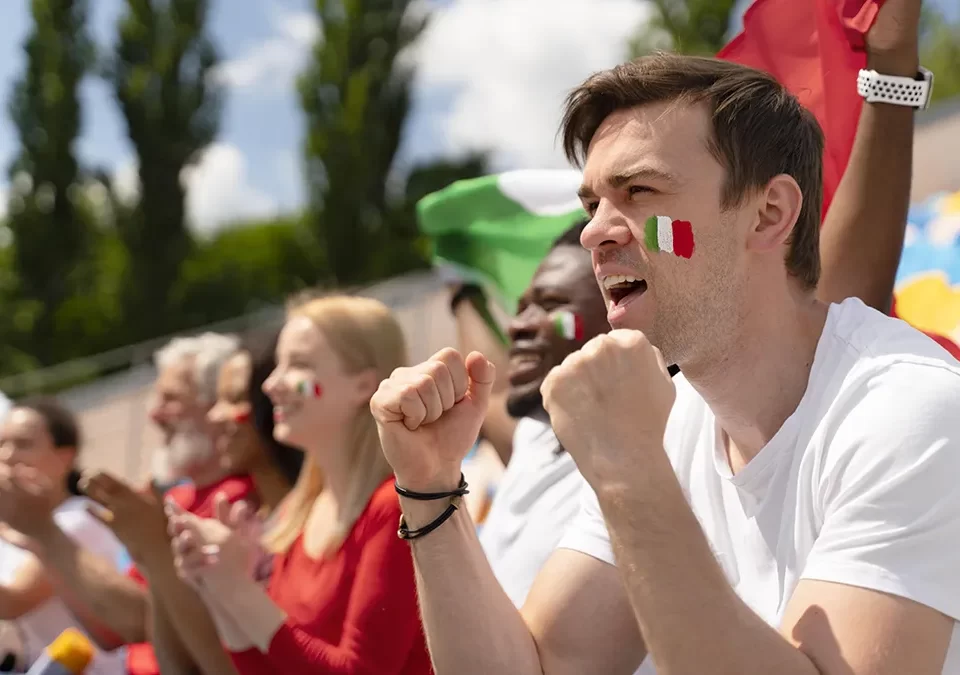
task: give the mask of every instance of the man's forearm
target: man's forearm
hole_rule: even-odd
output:
[[[499,672],[514,675],[538,675],[542,673],[535,643],[520,614],[497,581],[478,541],[473,524],[465,510],[461,509],[441,527],[422,538],[411,542],[426,636],[437,675],[486,675]],[[409,528],[419,528],[429,523],[446,507],[446,503],[400,500]]]
[[[148,592],[134,581],[117,571],[113,563],[81,548],[57,527],[53,524],[37,537],[42,547],[42,562],[55,573],[60,584],[69,590],[70,594],[90,611],[76,614],[86,628],[89,620],[85,616],[94,616],[99,624],[90,625],[91,634],[103,634],[104,626],[117,635],[127,644],[146,641],[146,618],[148,610]]]
[[[864,103],[850,159],[825,220],[821,235],[822,278],[819,287],[820,300],[837,303],[848,297],[859,297],[867,304],[884,312],[889,311],[896,273],[903,245],[910,198],[914,125],[914,109],[882,103]],[[883,74],[914,77],[918,69],[917,55],[908,50],[901,54],[869,56],[867,66]]]
[[[818,671],[811,661],[762,620],[740,600],[727,581],[668,464],[663,471],[652,471],[627,487],[597,492],[609,528],[615,557],[649,652],[656,662],[658,675],[713,672],[717,675],[818,675]]]

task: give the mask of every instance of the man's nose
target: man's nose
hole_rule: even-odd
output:
[[[632,234],[625,218],[607,201],[602,201],[588,224],[582,232],[580,241],[584,248],[591,251],[600,249],[606,246],[623,246],[631,240]]]

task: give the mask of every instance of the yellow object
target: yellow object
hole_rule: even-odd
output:
[[[917,276],[899,286],[896,293],[896,307],[898,316],[920,330],[941,335],[956,340],[960,334],[960,286],[951,286],[945,273],[937,269]]]
[[[52,643],[47,647],[46,651],[50,659],[58,663],[74,675],[82,675],[93,658],[94,654],[94,648],[90,641],[78,630],[71,628],[66,630]]]

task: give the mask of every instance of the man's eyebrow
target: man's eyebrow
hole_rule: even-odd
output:
[[[676,176],[668,172],[650,167],[639,167],[641,168],[631,169],[615,173],[607,177],[605,182],[615,188],[620,188],[632,182],[639,180],[652,180],[674,184],[678,182]],[[588,185],[582,185],[578,191],[578,196],[583,199],[595,197],[595,193]]]

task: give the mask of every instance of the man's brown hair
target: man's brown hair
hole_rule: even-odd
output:
[[[823,134],[814,116],[800,105],[799,101],[768,74],[733,63],[711,58],[655,53],[593,75],[570,94],[566,102],[561,128],[564,151],[571,162],[582,167],[591,140],[604,120],[612,113],[642,105],[665,102],[704,103],[709,106],[713,130],[708,149],[727,171],[720,205],[725,209],[738,206],[751,191],[761,189],[776,175],[787,174],[797,181],[803,196],[802,208],[790,239],[786,260],[787,270],[809,288],[815,288],[820,274],[819,239],[820,215],[823,197],[822,172]]]

